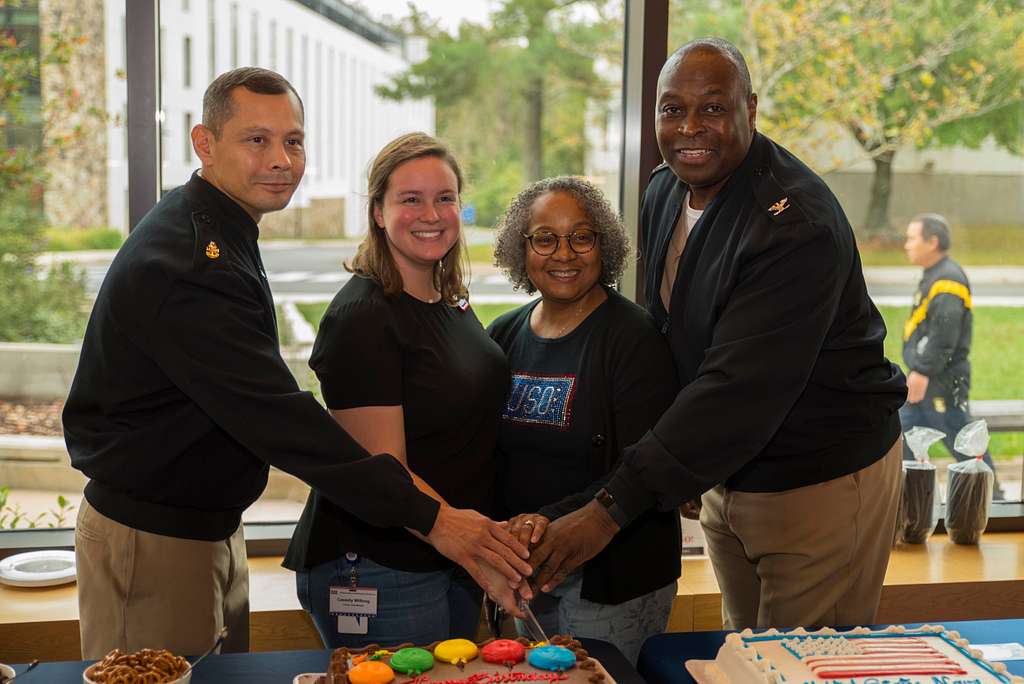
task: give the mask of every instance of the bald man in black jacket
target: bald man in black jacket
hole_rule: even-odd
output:
[[[900,485],[900,426],[898,411],[906,396],[905,377],[883,354],[884,322],[868,297],[851,226],[826,184],[792,154],[755,130],[757,101],[742,54],[726,41],[713,39],[690,42],[669,58],[659,80],[656,119],[664,165],[655,171],[644,195],[641,218],[646,304],[670,342],[682,390],[648,435],[625,449],[622,464],[591,503],[552,523],[532,559],[540,586],[551,585],[603,547],[618,530],[648,507],[666,510],[704,494],[701,517],[723,598],[723,616],[726,628],[872,623],[876,612],[893,532]]]

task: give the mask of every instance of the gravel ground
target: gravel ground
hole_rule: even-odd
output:
[[[60,417],[64,401],[18,401],[0,400],[0,434],[51,436],[59,437],[63,435]]]

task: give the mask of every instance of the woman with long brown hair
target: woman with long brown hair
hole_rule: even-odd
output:
[[[418,487],[441,502],[486,513],[493,500],[493,455],[498,419],[509,382],[508,367],[501,349],[487,336],[468,302],[463,269],[464,251],[460,218],[461,171],[452,153],[438,140],[420,132],[399,137],[380,150],[369,172],[368,232],[349,268],[355,275],[333,299],[322,319],[310,363],[319,378],[327,407],[349,434],[371,453],[389,452],[405,463]],[[468,575],[407,530],[371,527],[314,492],[310,494],[284,563],[297,572],[298,595],[328,647],[430,642],[451,637],[474,637],[483,593]]]

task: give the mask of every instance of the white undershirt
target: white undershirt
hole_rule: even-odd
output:
[[[683,201],[685,211],[681,211],[680,215],[668,245],[660,290],[660,296],[667,312],[670,308],[671,294],[677,274],[679,261],[684,250],[689,233],[705,211],[701,209],[693,209],[690,205],[691,194],[688,190]]]

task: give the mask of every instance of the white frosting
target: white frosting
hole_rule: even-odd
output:
[[[811,633],[801,628],[782,633],[774,629],[755,634],[750,629],[728,635],[715,660],[706,671],[713,684],[895,684],[932,684],[938,680],[946,684],[1024,684],[1024,678],[1007,673],[1003,663],[987,663],[959,634],[937,626],[930,625],[909,630],[901,626],[890,626],[880,632],[861,627],[842,633],[828,627]]]

